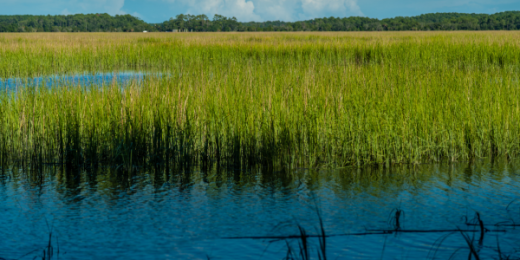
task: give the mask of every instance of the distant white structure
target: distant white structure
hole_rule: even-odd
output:
[[[143,31],[143,33],[147,33],[149,31],[144,30],[146,31]]]

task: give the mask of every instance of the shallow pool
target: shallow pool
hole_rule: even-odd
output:
[[[160,76],[160,73],[155,73],[137,72],[127,71],[125,72],[99,73],[94,74],[90,73],[67,75],[54,75],[37,77],[27,78],[16,78],[0,79],[0,89],[10,91],[16,90],[17,88],[29,86],[44,86],[48,87],[71,86],[75,86],[79,85],[88,87],[93,86],[99,86],[116,83],[122,86],[127,85],[133,82],[142,82],[146,76]]]

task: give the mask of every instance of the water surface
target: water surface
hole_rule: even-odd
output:
[[[79,85],[84,87],[99,86],[116,83],[121,86],[125,86],[134,82],[142,82],[147,75],[161,75],[158,73],[154,73],[126,71],[124,72],[100,73],[89,73],[66,75],[54,75],[26,78],[14,78],[0,79],[0,87],[2,90],[13,91],[21,87],[34,86],[58,87],[63,86],[75,86]]]
[[[0,184],[0,238],[0,257],[8,259],[30,259],[42,255],[52,230],[55,255],[59,246],[59,259],[208,259],[283,259],[287,252],[287,244],[283,241],[244,239],[230,240],[225,237],[264,236],[281,236],[297,234],[296,222],[315,235],[319,222],[317,210],[321,212],[326,233],[330,235],[338,235],[375,229],[391,229],[396,227],[392,220],[392,215],[396,208],[405,212],[400,220],[402,229],[474,229],[464,224],[478,212],[489,230],[501,229],[507,232],[486,234],[483,246],[479,248],[482,258],[499,258],[496,251],[497,239],[503,252],[515,256],[515,250],[520,249],[520,231],[512,227],[494,227],[494,223],[520,223],[520,177],[519,164],[480,162],[471,164],[450,164],[407,166],[380,168],[329,170],[298,169],[287,172],[268,172],[260,170],[214,169],[203,171],[195,169],[166,172],[160,168],[148,168],[132,174],[106,167],[91,171],[66,170],[57,165],[35,170],[12,167],[3,167]],[[448,233],[412,233],[377,235],[328,237],[327,242],[327,259],[447,259],[454,254],[454,259],[468,259],[467,245],[460,232]],[[311,239],[314,257],[318,241]]]

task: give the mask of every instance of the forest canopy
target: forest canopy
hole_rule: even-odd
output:
[[[333,17],[291,22],[277,21],[255,22],[238,22],[235,17],[227,17],[217,14],[211,19],[205,15],[192,15],[180,14],[175,17],[161,23],[151,24],[130,15],[88,14],[62,15],[0,15],[0,32],[105,32],[180,31],[199,32],[210,31],[214,32],[223,31],[402,31],[459,30],[520,30],[520,11],[509,11],[493,14],[439,13],[422,14],[418,16],[381,19],[362,17],[347,17],[343,18]]]

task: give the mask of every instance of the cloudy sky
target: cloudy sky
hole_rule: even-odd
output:
[[[207,14],[211,19],[215,13],[227,16],[234,16],[240,21],[254,21],[277,20],[291,21],[334,16],[334,17],[363,16],[375,18],[385,18],[399,16],[411,16],[424,13],[441,12],[490,13],[512,10],[520,10],[520,0],[369,0],[0,0],[0,15],[11,14],[64,14],[89,13],[131,14],[149,22],[161,22],[182,13],[187,14]]]

